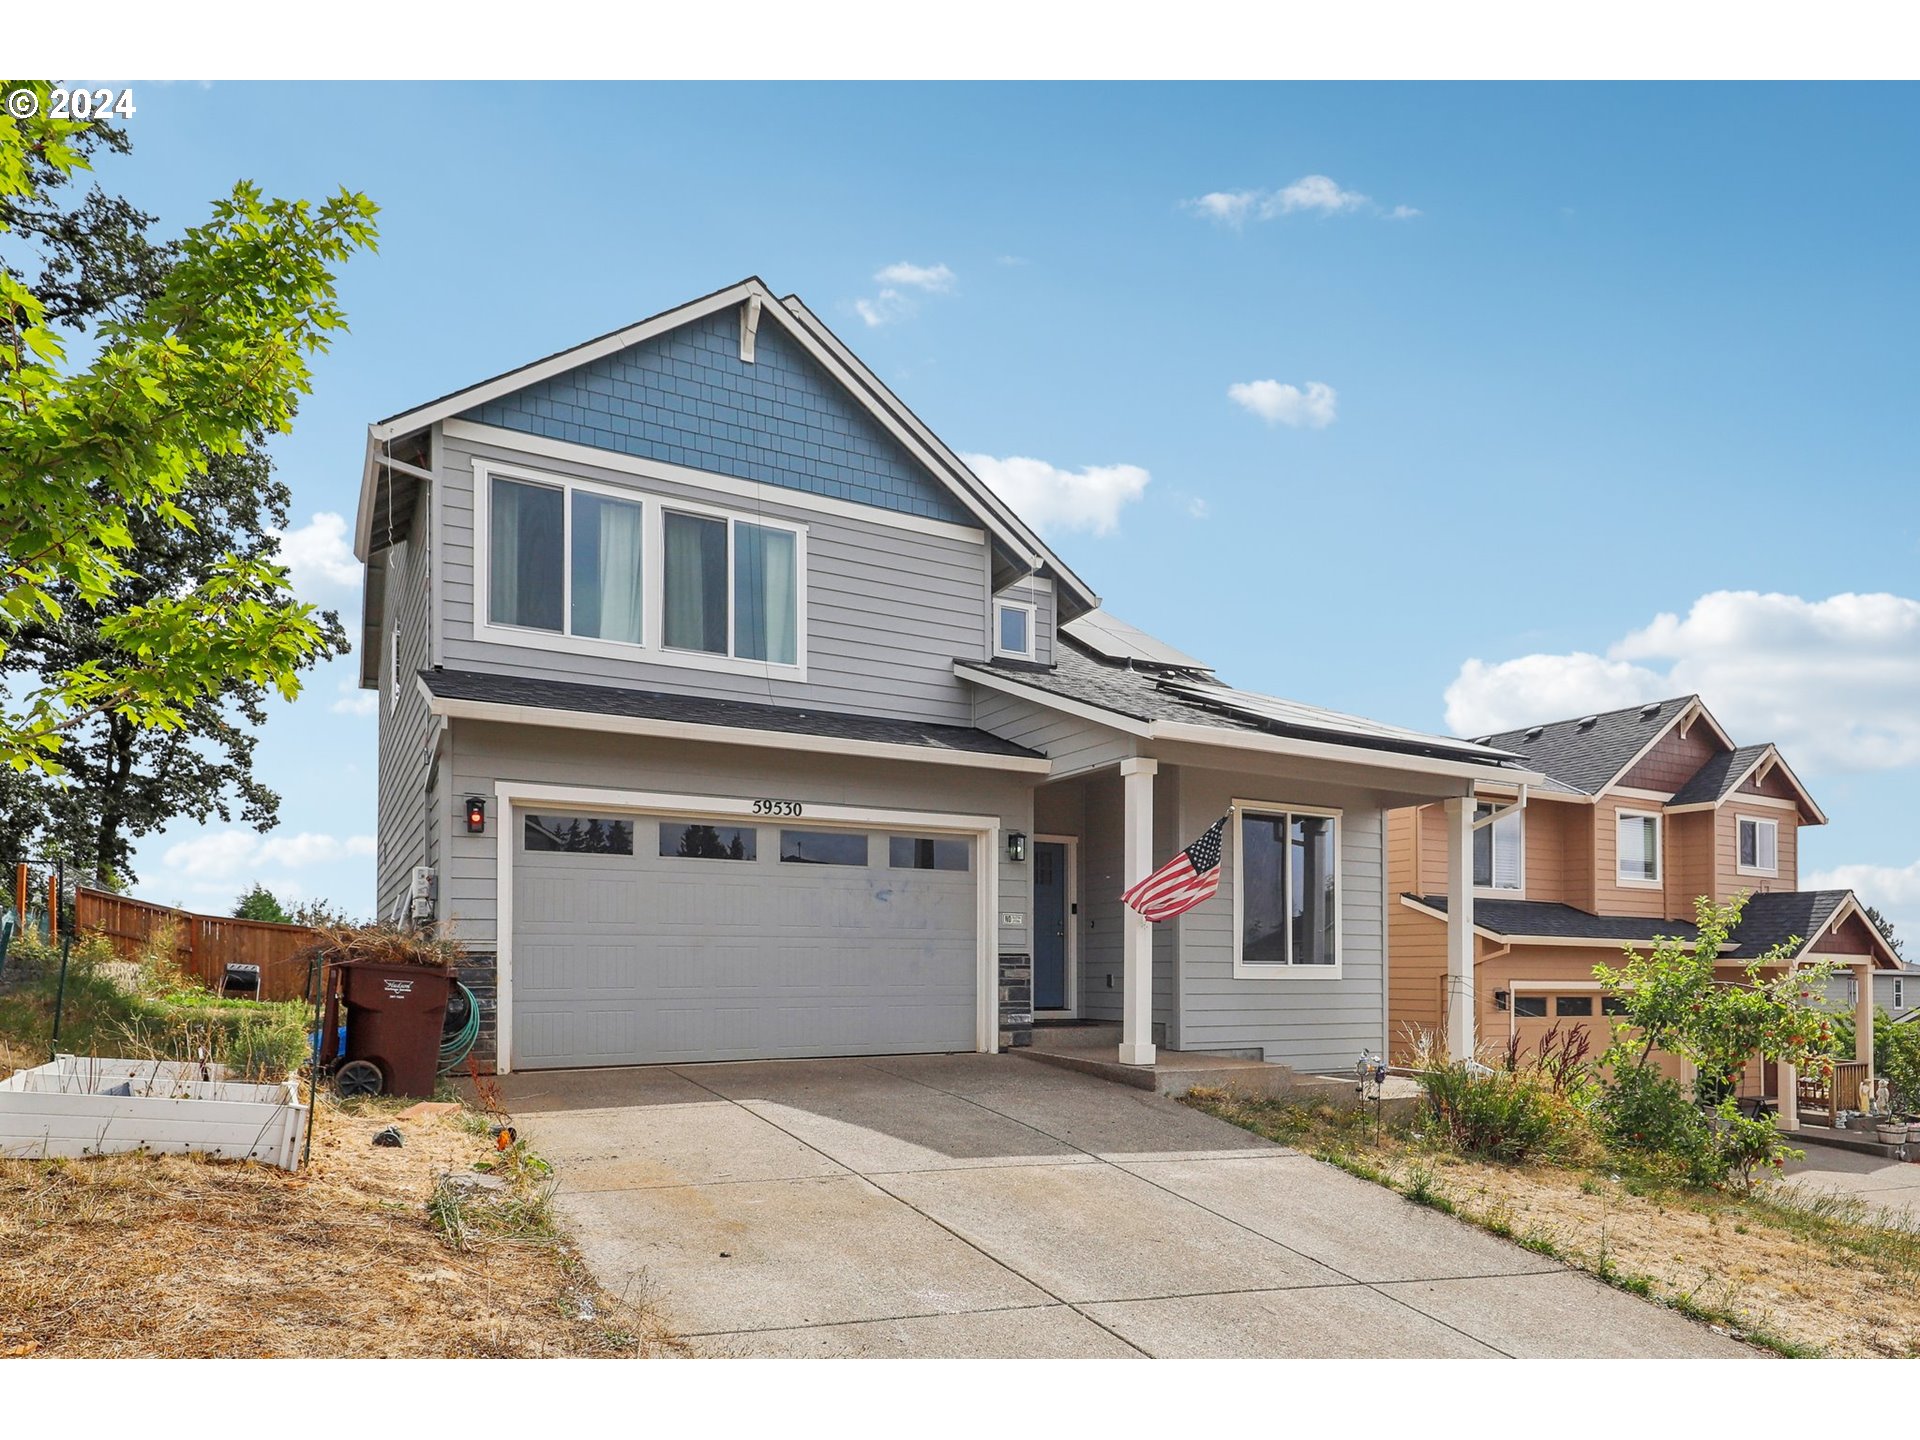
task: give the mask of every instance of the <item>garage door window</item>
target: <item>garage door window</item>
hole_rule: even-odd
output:
[[[1593,1013],[1593,996],[1558,996],[1555,1001],[1555,1015],[1562,1017],[1591,1017]]]
[[[970,864],[970,847],[968,841],[925,837],[893,836],[889,840],[889,863],[892,868],[957,871],[966,872]]]
[[[524,823],[524,843],[527,851],[629,856],[633,854],[633,822],[581,815],[527,814]]]
[[[1547,1000],[1545,996],[1514,996],[1512,1004],[1512,1011],[1515,1016],[1523,1018],[1544,1018],[1547,1014]]]
[[[659,854],[663,857],[721,860],[754,861],[757,854],[757,831],[751,827],[728,826],[687,820],[668,820],[659,824]]]
[[[868,862],[868,837],[864,834],[830,831],[781,830],[780,860],[784,863],[854,866],[865,867]]]

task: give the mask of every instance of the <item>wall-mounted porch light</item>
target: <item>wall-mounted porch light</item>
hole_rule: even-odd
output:
[[[465,803],[466,831],[471,834],[480,834],[485,832],[486,812],[486,803],[484,798],[479,796],[469,796]]]
[[[1009,861],[1015,863],[1025,862],[1027,835],[1017,830],[1008,833],[1006,845],[1006,854]]]

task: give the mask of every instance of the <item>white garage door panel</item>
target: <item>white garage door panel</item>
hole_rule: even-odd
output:
[[[657,856],[657,821],[635,821],[633,857],[516,850],[512,988],[514,1065],[530,1068],[973,1049],[976,1023],[976,873],[889,869],[886,832],[871,832],[868,867],[781,864],[778,825],[762,825],[754,862]]]

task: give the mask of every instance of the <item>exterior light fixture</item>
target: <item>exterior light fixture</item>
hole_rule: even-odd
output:
[[[1027,837],[1025,833],[1016,830],[1008,833],[1006,848],[1007,859],[1011,862],[1018,863],[1024,862],[1026,855],[1026,847]]]
[[[479,796],[471,796],[466,799],[465,806],[466,829],[469,834],[484,834],[486,821],[486,803],[484,798]]]

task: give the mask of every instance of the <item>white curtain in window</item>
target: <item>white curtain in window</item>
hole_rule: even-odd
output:
[[[599,506],[600,526],[598,557],[601,597],[598,633],[601,637],[638,644],[642,639],[641,528],[642,514],[640,506],[621,502],[604,502]]]
[[[1493,888],[1519,890],[1522,882],[1522,861],[1524,845],[1523,814],[1517,812],[1502,818],[1489,827],[1492,832],[1492,872],[1491,883]]]
[[[1656,822],[1651,817],[1623,816],[1618,820],[1619,852],[1618,872],[1621,878],[1651,880],[1656,878],[1654,826]]]
[[[727,528],[726,521],[668,512],[665,519],[663,643],[668,646],[717,654],[726,654]]]
[[[797,573],[795,535],[789,531],[740,522],[735,526],[734,641],[736,656],[792,665],[797,662]]]

